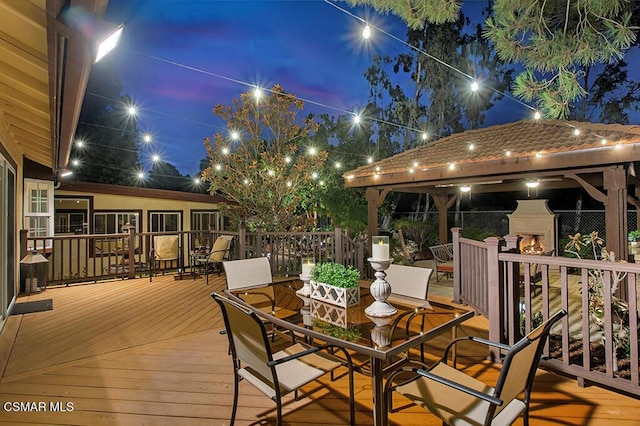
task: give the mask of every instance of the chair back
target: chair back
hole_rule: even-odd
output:
[[[164,235],[160,236],[153,236],[154,245],[153,249],[156,260],[176,260],[179,256],[179,235]]]
[[[274,373],[267,363],[273,359],[266,330],[260,318],[252,311],[230,300],[212,292],[212,296],[220,306],[222,313],[235,367],[250,368],[274,387]]]
[[[429,247],[430,251],[431,251],[433,256],[436,263],[442,263],[451,262],[453,259],[453,243],[448,243]]]
[[[254,258],[222,262],[223,264],[228,290],[236,290],[261,287],[269,285],[273,281],[272,277],[270,264],[268,258],[264,257]]]
[[[531,389],[543,349],[546,342],[552,326],[568,313],[562,309],[515,344],[512,347],[505,357],[499,378],[495,388],[494,396],[498,397],[504,401],[502,406],[496,407],[495,411],[491,417],[494,417],[514,399],[524,391],[526,400],[530,395]]]
[[[226,235],[220,235],[215,241],[212,247],[209,258],[209,262],[222,262],[227,256],[234,236]]]
[[[392,264],[386,271],[386,280],[391,286],[391,290],[392,294],[414,298],[426,301],[428,293],[429,281],[434,269],[400,265]]]

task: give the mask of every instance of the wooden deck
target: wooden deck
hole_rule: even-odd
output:
[[[233,392],[233,379],[226,337],[218,334],[223,324],[218,308],[209,296],[210,292],[223,290],[225,278],[211,277],[209,287],[201,279],[176,281],[171,275],[153,279],[123,280],[63,288],[51,288],[40,294],[22,298],[17,301],[53,299],[54,310],[10,317],[0,336],[0,402],[24,402],[45,403],[46,411],[12,412],[0,408],[0,424],[117,425],[228,425]],[[640,401],[596,387],[579,388],[575,381],[541,370],[534,386],[531,425],[637,425],[640,417]],[[319,390],[310,397],[296,402],[287,397],[284,411],[285,425],[342,425],[348,422],[348,394],[345,379],[308,387]],[[273,424],[275,417],[275,405],[249,385],[242,383],[237,425]],[[356,374],[357,425],[371,424],[371,388],[369,378]],[[399,425],[441,425],[439,421],[425,411],[413,407],[390,416],[391,423]],[[462,327],[460,334],[486,334],[486,320],[478,316]],[[474,369],[476,373],[489,380],[497,375],[495,366],[487,363]],[[50,402],[59,403],[66,411],[51,411]],[[435,343],[434,354],[443,343],[444,339]],[[480,360],[483,354],[464,354],[470,356]]]

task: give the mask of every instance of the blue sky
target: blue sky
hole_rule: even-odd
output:
[[[207,155],[202,143],[204,138],[224,129],[223,124],[210,111],[218,102],[227,105],[251,88],[244,83],[270,87],[277,82],[296,96],[326,105],[336,109],[308,106],[310,112],[336,114],[365,104],[368,97],[368,87],[363,76],[374,52],[389,53],[405,48],[399,43],[384,37],[374,42],[374,47],[364,48],[360,39],[361,25],[356,19],[321,1],[182,1],[160,0],[149,1],[111,0],[105,19],[115,23],[124,22],[125,30],[119,46],[113,51],[124,93],[129,94],[139,105],[138,128],[153,133],[154,145],[164,160],[172,163],[183,173],[196,173],[200,160]],[[404,38],[405,25],[393,16],[376,16],[378,24]]]
[[[106,20],[126,25],[119,47],[110,54],[116,62],[124,93],[129,94],[139,105],[138,128],[153,133],[153,150],[159,152],[163,160],[172,163],[183,173],[193,174],[198,171],[199,161],[207,155],[203,145],[204,138],[224,129],[223,124],[210,111],[218,102],[227,105],[251,88],[239,82],[269,87],[277,83],[300,98],[319,103],[328,107],[315,106],[308,102],[305,112],[340,114],[344,111],[351,111],[366,104],[369,90],[364,74],[374,54],[394,55],[407,49],[403,44],[384,34],[375,34],[365,45],[361,37],[362,25],[359,20],[321,0],[241,0],[229,1],[207,0],[110,0]],[[336,2],[338,6],[358,16],[369,19],[374,25],[404,41],[406,33],[406,25],[395,16],[378,14],[369,8],[349,8],[345,2]],[[483,2],[471,2],[471,6],[483,7]]]
[[[163,161],[170,162],[183,173],[193,174],[198,171],[199,163],[206,155],[203,143],[204,138],[225,130],[224,125],[210,110],[218,103],[228,105],[243,92],[252,89],[246,84],[270,87],[277,83],[298,97],[324,105],[319,107],[308,102],[305,112],[337,114],[364,106],[368,100],[369,86],[363,75],[374,54],[394,56],[408,47],[384,34],[375,33],[366,45],[361,38],[362,23],[348,13],[364,18],[403,41],[406,37],[406,25],[395,16],[378,14],[369,8],[349,8],[345,2],[336,2],[346,13],[322,0],[110,0],[106,20],[126,25],[120,45],[110,54],[116,62],[124,92],[133,98],[139,109],[138,128],[153,135],[153,147],[144,151],[143,156],[158,152]],[[520,120],[531,112],[511,99],[505,99],[489,112],[485,125]],[[480,19],[479,12],[487,2],[466,0],[463,4],[463,11]]]

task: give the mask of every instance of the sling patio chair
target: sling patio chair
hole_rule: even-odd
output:
[[[210,251],[206,257],[195,260],[204,267],[206,282],[207,286],[209,282],[208,279],[210,267],[211,267],[212,271],[216,271],[220,277],[223,261],[228,260],[232,246],[233,236],[229,235],[220,235],[215,241]]]
[[[276,309],[275,298],[275,287],[271,285],[273,281],[270,262],[267,257],[259,257],[255,258],[227,261],[223,261],[223,268],[225,273],[226,285],[227,290],[234,292],[246,302],[280,318],[287,318],[293,315],[298,315],[297,311],[281,308]],[[272,336],[275,340],[275,327],[270,327],[272,330]],[[298,277],[291,277],[290,280],[294,280]]]
[[[397,369],[390,374],[385,385],[385,396],[389,411],[393,412],[392,401],[392,392],[396,391],[417,405],[421,406],[442,420],[444,424],[455,425],[511,425],[522,413],[525,426],[529,420],[529,405],[532,387],[540,358],[552,326],[568,313],[562,309],[512,346],[507,345],[472,336],[455,339],[447,347],[441,359],[428,369],[405,366]],[[448,364],[448,351],[462,341],[470,341],[478,344],[495,347],[506,351],[497,381],[492,387],[465,373]],[[413,372],[413,377],[406,379],[407,372]],[[402,379],[394,383],[403,374]]]
[[[234,424],[237,410],[240,380],[244,379],[263,393],[277,404],[276,425],[282,425],[282,397],[292,392],[298,400],[298,389],[343,366],[347,368],[349,383],[350,424],[355,425],[355,410],[353,372],[349,353],[342,348],[329,345],[319,346],[311,346],[294,342],[289,346],[275,353],[272,352],[264,324],[256,313],[233,301],[214,293],[211,295],[221,308],[232,355],[234,371],[234,397],[230,425]],[[346,358],[342,359],[325,352],[329,349],[340,349]]]
[[[413,320],[417,318],[421,318],[421,331],[424,331],[425,325],[425,316],[432,307],[427,300],[430,277],[431,277],[434,269],[411,266],[391,264],[387,270],[385,280],[391,285],[391,293],[387,301],[391,303],[398,302],[404,305],[413,307],[414,309],[396,317],[391,324],[389,334],[393,335],[396,329],[402,324],[407,328],[406,333],[408,338],[408,328],[411,327]],[[409,353],[399,354],[399,358],[396,361],[385,367],[385,369],[391,369],[409,360]],[[366,375],[370,375],[369,361],[367,361],[355,367],[357,371]],[[420,344],[421,361],[424,362],[424,344]]]
[[[153,246],[150,255],[151,268],[150,275],[150,281],[154,273],[154,272],[161,268],[163,273],[175,263],[177,268],[180,268],[180,243],[178,235],[162,235],[153,237]]]

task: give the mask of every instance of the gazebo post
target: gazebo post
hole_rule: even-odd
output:
[[[391,191],[388,189],[366,188],[366,197],[368,204],[368,234],[369,244],[368,242],[369,253],[371,253],[371,237],[378,234],[378,209],[382,204],[386,196]]]
[[[625,260],[628,258],[628,253],[627,236],[628,232],[627,215],[627,182],[625,169],[621,166],[617,166],[606,169],[603,173],[603,187],[606,191],[605,208],[605,223],[606,241],[608,250],[615,252],[617,258]]]
[[[448,242],[448,222],[447,213],[450,207],[457,201],[458,195],[456,194],[449,198],[449,195],[445,193],[433,193],[429,195],[431,195],[438,210],[439,216],[439,240],[442,245]]]

